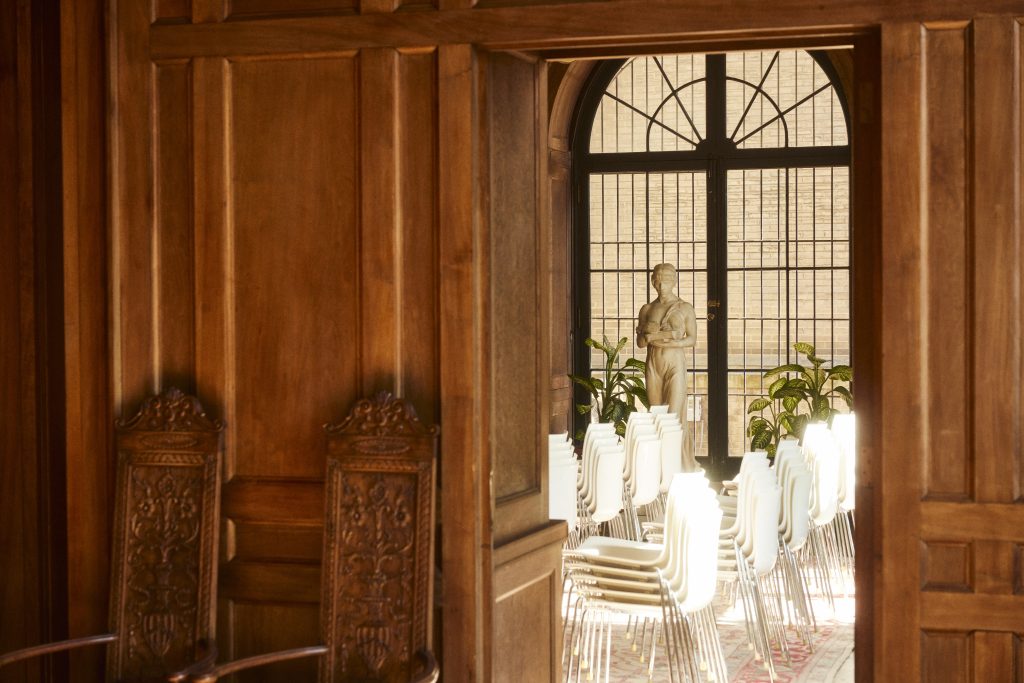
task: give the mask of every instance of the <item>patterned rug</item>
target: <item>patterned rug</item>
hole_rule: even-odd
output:
[[[818,630],[813,636],[811,648],[802,643],[795,633],[790,633],[789,646],[791,662],[787,664],[777,655],[775,659],[775,683],[853,683],[852,657],[854,633],[853,619],[854,601],[853,597],[837,599],[835,611],[824,600],[816,600],[813,605],[818,622]],[[741,608],[730,609],[726,604],[716,604],[721,639],[731,683],[770,683],[768,672],[762,663],[755,661],[753,652],[748,646]],[[625,683],[638,683],[670,680],[667,663],[661,651],[656,652],[653,675],[648,676],[648,663],[641,662],[638,653],[633,651],[624,639],[626,619],[616,617],[610,669],[607,678],[608,682]]]

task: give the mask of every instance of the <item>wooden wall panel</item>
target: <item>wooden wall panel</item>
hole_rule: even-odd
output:
[[[195,278],[192,212],[192,146],[191,87],[192,65],[188,61],[156,64],[154,80],[155,98],[154,144],[155,168],[154,264],[156,268],[153,308],[155,317],[154,354],[157,365],[157,374],[167,386],[176,386],[187,393],[195,392]]]
[[[357,6],[357,0],[222,0],[228,8],[225,16],[230,19],[251,18],[258,18],[272,16],[291,16],[332,12],[353,12]]]
[[[231,638],[231,652],[223,657],[235,659],[270,652],[281,648],[300,647],[319,642],[319,611],[307,605],[281,604],[271,605],[238,601],[231,603],[230,613],[226,622],[230,633],[239,632],[238,636]],[[236,683],[257,683],[287,680],[302,681],[315,681],[317,669],[317,658],[313,658],[294,662],[287,662],[234,675]],[[281,633],[280,624],[289,624],[288,633]]]
[[[926,321],[929,337],[927,378],[941,383],[942,391],[930,394],[927,414],[929,449],[927,453],[925,496],[929,499],[968,499],[971,494],[970,467],[971,445],[968,438],[970,423],[969,347],[963,343],[962,331],[967,329],[969,312],[967,304],[970,273],[967,170],[967,129],[968,111],[967,88],[968,31],[964,25],[926,31],[923,35],[923,61],[926,92],[925,122],[928,204],[926,208],[927,280],[942,289],[944,296],[930,299]]]
[[[230,77],[231,227],[228,276],[234,283],[234,331],[230,340],[236,413],[227,418],[235,423],[236,445],[229,470],[241,476],[323,477],[323,448],[318,426],[343,410],[358,397],[358,316],[354,294],[357,290],[357,128],[355,59],[337,58],[236,62]]]
[[[903,154],[904,225],[914,227],[900,232],[904,272],[891,278],[890,291],[902,291],[925,312],[920,324],[913,315],[903,321],[903,330],[914,328],[908,360],[921,362],[919,390],[929,395],[928,411],[919,418],[923,422],[919,437],[901,431],[907,416],[889,414],[903,438],[888,441],[906,456],[920,446],[926,454],[921,487],[924,503],[888,502],[902,526],[919,518],[923,552],[919,569],[906,564],[905,569],[919,572],[922,592],[908,604],[886,605],[884,622],[897,639],[909,628],[920,629],[920,660],[895,656],[882,668],[887,678],[898,673],[913,680],[1012,680],[1015,632],[1021,628],[1017,615],[1024,605],[1016,590],[1017,549],[1021,541],[1019,494],[1021,447],[1021,272],[1020,186],[1021,51],[1018,21],[1008,17],[987,17],[949,24],[909,27],[893,34],[892,72],[904,91],[921,93],[922,120],[894,116],[892,128],[919,140],[919,156],[913,157],[914,141]],[[890,475],[916,480],[912,465],[894,466]],[[912,266],[916,249],[924,270],[919,282]],[[903,577],[898,556],[890,570]],[[903,578],[887,581],[895,588]],[[896,493],[890,484],[886,496]]]
[[[67,566],[75,568],[66,575],[68,601],[67,632],[73,634],[100,632],[106,625],[114,469],[112,435],[115,410],[113,378],[111,271],[113,196],[111,188],[114,130],[107,127],[110,110],[108,84],[115,79],[109,68],[108,4],[102,0],[61,3],[61,147],[64,279],[65,453],[65,479],[55,473],[52,485],[67,492],[66,522]],[[99,680],[103,653],[94,651],[73,656],[70,680]]]
[[[969,633],[923,632],[921,639],[921,680],[936,683],[959,683],[970,680],[971,660],[971,638]]]
[[[973,164],[970,178],[973,190],[973,319],[970,328],[975,390],[972,405],[975,498],[980,502],[1012,502],[1020,496],[1019,477],[1024,435],[1021,348],[1022,269],[1021,200],[1021,69],[1020,28],[1016,19],[992,17],[973,20],[971,91],[973,96],[972,117]]]
[[[401,314],[397,324],[401,331],[400,357],[395,390],[414,405],[421,420],[426,424],[437,424],[440,418],[438,399],[440,360],[438,352],[440,304],[439,285],[439,242],[437,226],[437,139],[433,132],[437,127],[437,56],[434,50],[401,53],[398,63],[396,86],[399,96],[397,119],[398,154],[397,158],[400,236],[401,288]]]
[[[969,592],[973,589],[972,566],[972,543],[921,542],[921,589],[951,591]]]
[[[153,22],[182,22],[187,21],[191,18],[192,12],[192,4],[191,0],[154,0],[152,4],[153,8]]]
[[[512,497],[541,490],[542,455],[538,429],[542,424],[535,409],[543,375],[539,372],[541,357],[540,294],[542,275],[538,266],[540,247],[537,240],[539,224],[537,161],[537,130],[536,63],[497,53],[488,57],[488,97],[490,174],[490,307],[492,314],[490,353],[494,381],[491,407],[494,490],[498,505]]]
[[[0,193],[0,206],[9,207],[0,218],[0,515],[10,522],[0,527],[0,547],[6,549],[0,568],[0,599],[10,614],[0,625],[0,646],[4,651],[32,645],[43,635],[43,587],[39,564],[43,543],[36,497],[39,485],[38,414],[36,402],[38,387],[36,360],[36,290],[39,285],[34,265],[36,251],[33,206],[33,138],[32,115],[32,14],[27,8],[10,2],[0,8]],[[39,677],[39,663],[29,662],[0,672],[0,681],[11,682]]]
[[[489,415],[490,370],[485,358],[490,343],[486,333],[488,310],[476,303],[484,298],[483,283],[487,272],[487,250],[482,249],[480,206],[485,190],[479,169],[483,159],[484,136],[479,125],[483,97],[479,61],[471,45],[441,46],[438,51],[438,163],[439,241],[441,314],[440,329],[441,456],[440,461],[443,577],[442,590],[444,595],[442,673],[443,680],[482,681],[490,680],[485,630],[491,619],[491,551],[489,546],[492,509],[491,491],[486,484],[490,470]]]
[[[560,558],[564,532],[562,526],[553,524],[541,531],[505,545],[495,553],[494,585],[495,601],[492,636],[495,643],[493,669],[495,681],[556,681],[560,679],[561,618],[560,614],[562,582]]]

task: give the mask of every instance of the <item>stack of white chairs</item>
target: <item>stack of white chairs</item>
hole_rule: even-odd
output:
[[[657,498],[648,505],[646,511],[647,520],[653,522],[663,520],[668,489],[675,475],[682,471],[683,426],[677,413],[658,413],[655,418],[655,425],[661,446],[661,473],[660,492]]]
[[[610,680],[611,631],[609,613],[622,613],[631,615],[627,634],[648,664],[649,675],[653,670],[659,634],[663,637],[672,681],[727,681],[727,674],[711,603],[716,587],[716,545],[722,512],[702,473],[677,474],[671,483],[666,508],[664,545],[594,536],[565,556],[570,578],[577,593],[565,648],[567,680],[600,677]]]
[[[718,558],[719,578],[732,587],[733,600],[740,598],[743,605],[749,644],[755,653],[755,658],[767,668],[770,678],[774,681],[775,667],[772,655],[773,645],[788,662],[789,654],[785,633],[780,577],[775,571],[779,555],[779,524],[781,508],[781,490],[763,452],[745,453],[737,480],[737,493],[734,515],[723,519],[719,540]]]
[[[839,545],[840,558],[845,570],[852,580],[854,573],[855,556],[853,539],[856,479],[856,440],[855,415],[851,413],[835,415],[830,428],[839,452],[839,478],[838,501],[839,511],[835,522]]]
[[[803,453],[808,467],[812,474],[812,482],[809,509],[810,520],[809,557],[819,586],[831,605],[835,605],[835,582],[842,582],[842,567],[834,524],[839,508],[840,453],[833,435],[825,423],[812,423],[807,426],[803,439]]]
[[[782,492],[782,501],[779,525],[779,562],[787,620],[804,642],[813,650],[811,631],[817,630],[805,565],[798,560],[807,540],[809,532],[809,507],[812,476],[803,458],[798,444],[794,441],[788,441],[777,450],[774,465],[777,480]]]
[[[579,512],[578,497],[579,462],[567,433],[548,435],[548,452],[549,518],[553,520],[565,520],[568,524],[569,537],[577,537]]]
[[[623,447],[614,431],[614,425],[609,423],[592,423],[585,434],[578,485],[579,497],[579,532],[573,541],[581,542],[598,530],[601,524],[618,519],[622,508],[623,473],[626,461]]]

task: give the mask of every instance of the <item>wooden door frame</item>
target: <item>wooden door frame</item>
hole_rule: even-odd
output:
[[[877,95],[880,81],[880,33],[878,27],[869,27],[843,35],[823,36],[819,34],[793,35],[782,38],[749,36],[739,40],[699,41],[603,48],[560,46],[557,51],[538,51],[542,58],[564,60],[573,58],[619,57],[663,53],[687,53],[763,49],[852,47],[854,52],[853,92],[847,93],[851,108],[851,238],[854,259],[851,265],[852,364],[856,369],[858,468],[857,474],[856,581],[855,666],[857,682],[874,680],[874,633],[881,633],[882,609],[874,583],[881,578],[881,568],[874,560],[880,550],[881,496],[875,494],[881,487],[878,435],[881,423],[880,397],[881,313],[881,272],[880,265],[881,159],[880,99]],[[537,153],[568,155],[577,108],[595,61],[573,61],[550,105],[548,148]],[[569,206],[551,206],[549,217],[572,211],[572,172],[564,175],[568,188],[551,196],[564,198]],[[554,243],[566,245],[571,251],[573,220],[563,226],[570,233]],[[573,278],[568,277],[566,290],[555,294],[570,297]],[[552,254],[552,262],[571,261],[571,256]],[[558,318],[552,314],[552,326]]]

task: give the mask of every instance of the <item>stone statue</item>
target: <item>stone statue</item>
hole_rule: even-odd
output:
[[[668,405],[670,413],[677,413],[684,428],[682,463],[684,471],[697,471],[699,467],[695,459],[692,433],[689,428],[687,413],[687,350],[695,345],[697,332],[695,311],[692,305],[673,293],[677,278],[675,266],[663,262],[654,267],[651,277],[652,285],[658,294],[657,298],[641,307],[638,316],[636,343],[639,348],[648,348],[645,375],[647,395],[651,405]]]

